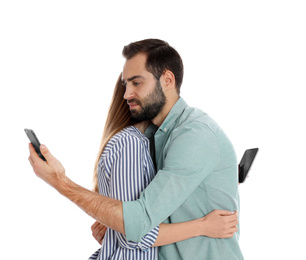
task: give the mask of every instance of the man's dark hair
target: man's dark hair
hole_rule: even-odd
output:
[[[182,84],[184,71],[183,64],[182,60],[178,52],[166,42],[158,39],[145,39],[137,42],[133,42],[123,48],[122,54],[126,59],[130,59],[139,53],[144,53],[147,55],[146,66],[147,71],[153,74],[158,81],[162,75],[166,70],[170,70],[174,74],[176,82],[176,89],[178,94],[180,94],[180,88]]]

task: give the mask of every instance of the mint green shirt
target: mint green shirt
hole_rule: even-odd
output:
[[[189,107],[181,97],[173,107],[163,123],[156,132],[154,136],[155,142],[155,157],[158,171],[154,179],[142,193],[137,201],[123,202],[123,212],[126,236],[128,240],[138,241],[153,228],[161,223],[176,223],[196,219],[202,217],[215,209],[220,209],[234,211],[239,209],[238,176],[238,168],[236,156],[233,146],[221,128],[205,113],[197,109]],[[159,252],[159,259],[163,260],[196,259],[222,260],[243,259],[238,243],[239,231],[232,238],[224,239],[214,239],[202,236],[160,247]]]

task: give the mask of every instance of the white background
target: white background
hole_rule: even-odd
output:
[[[259,153],[246,184],[240,185],[241,205],[241,232],[240,243],[245,259],[306,259],[305,246],[305,154],[305,114],[306,109],[304,92],[306,67],[305,8],[304,1],[172,1],[49,1],[4,1],[0,2],[0,106],[1,119],[0,172],[1,176],[0,187],[0,259],[85,259],[99,247],[91,236],[90,226],[94,221],[76,206],[35,176],[28,161],[28,141],[23,128],[33,128],[38,137],[65,166],[67,175],[76,182],[90,189],[94,164],[113,88],[124,62],[121,53],[122,47],[130,42],[147,38],[160,38],[167,41],[178,50],[184,60],[185,74],[181,95],[190,105],[200,108],[212,116],[227,133],[234,145],[239,159],[247,148],[260,147]]]

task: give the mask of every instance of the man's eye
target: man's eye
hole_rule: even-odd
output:
[[[132,82],[133,85],[136,86],[140,85],[140,82]]]

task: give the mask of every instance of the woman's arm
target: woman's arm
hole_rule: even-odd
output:
[[[213,238],[228,238],[232,237],[237,230],[238,220],[238,212],[233,213],[229,211],[223,210],[215,210],[210,213],[204,217],[194,220],[186,222],[177,223],[169,224],[160,224],[159,229],[159,233],[157,238],[153,246],[160,246],[174,243],[194,237],[201,236],[205,236]]]
[[[213,238],[228,238],[232,237],[237,230],[238,218],[238,212],[233,213],[228,211],[222,210],[215,210],[203,217],[192,221],[170,224],[163,224],[163,223],[159,225],[159,232],[156,240],[153,247],[166,245],[169,244],[174,243],[194,237],[199,236],[205,236]],[[97,222],[96,221],[92,228],[92,234],[95,239],[101,244],[105,231],[105,226]]]

